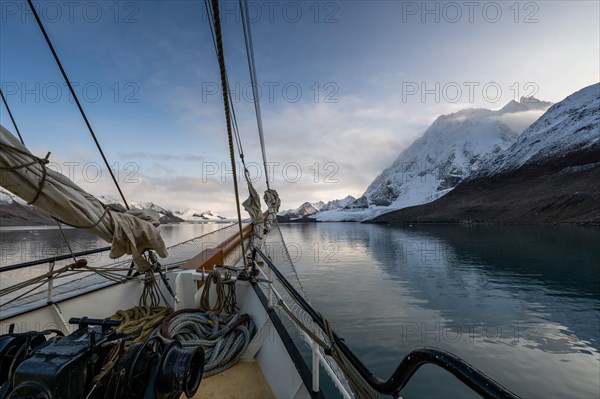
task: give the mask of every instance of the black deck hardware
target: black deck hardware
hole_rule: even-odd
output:
[[[70,319],[71,323],[79,324],[79,328],[68,336],[45,339],[46,332],[32,331],[0,335],[0,399],[36,398],[41,399],[96,399],[119,398],[160,399],[178,398],[184,393],[188,397],[195,395],[203,375],[205,356],[202,348],[185,349],[179,340],[163,340],[156,336],[142,342],[133,342],[134,336],[122,334],[111,328],[120,323],[113,320],[102,320],[84,317]]]
[[[104,332],[113,327],[119,326],[122,322],[118,320],[104,319],[96,319],[85,317],[81,318],[73,318],[69,319],[69,324],[77,324],[79,329],[86,328],[89,326],[101,326],[103,332]]]

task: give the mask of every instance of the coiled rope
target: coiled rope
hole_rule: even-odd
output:
[[[222,372],[237,363],[249,345],[255,330],[255,325],[248,315],[223,315],[219,316],[211,312],[204,312],[193,309],[185,309],[171,314],[164,319],[158,334],[163,339],[175,339],[181,342],[184,348],[196,347],[200,346],[204,349],[205,357],[204,376],[210,376]]]
[[[130,336],[137,336],[133,342],[145,342],[162,322],[165,317],[170,313],[169,309],[165,307],[136,306],[126,310],[119,310],[109,319],[121,321],[121,323],[115,330]]]
[[[205,281],[205,285],[201,295],[200,304],[200,309],[207,312],[213,312],[219,314],[223,313],[230,314],[234,314],[236,306],[235,281],[227,270],[222,277],[220,272],[217,269],[210,272]],[[215,304],[211,306],[210,293],[212,285],[214,283],[217,296]]]

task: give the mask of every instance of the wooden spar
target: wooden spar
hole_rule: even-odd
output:
[[[238,231],[215,247],[205,249],[197,255],[183,264],[180,268],[188,270],[193,269],[200,272],[213,270],[215,265],[224,263],[225,257],[241,244],[241,239]],[[253,224],[249,224],[242,229],[242,235],[243,239],[247,239],[252,234],[254,225]],[[264,220],[266,220],[268,216],[268,211],[263,213]]]
[[[187,270],[194,269],[198,271],[209,271],[213,269],[216,264],[223,264],[225,257],[240,245],[241,240],[239,232],[237,232],[215,247],[205,249],[182,265],[181,268]],[[243,228],[242,235],[244,239],[248,238],[252,233],[254,225],[250,224]]]

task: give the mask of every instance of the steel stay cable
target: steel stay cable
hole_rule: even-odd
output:
[[[123,193],[100,144],[82,106],[68,77],[49,37],[37,12],[31,0],[27,0],[29,6],[50,50],[75,102],[86,125],[107,168],[113,180],[126,208],[130,209]]]
[[[0,86],[0,96],[6,108],[13,125],[14,126],[20,140],[23,145],[25,145],[25,144],[19,129],[16,123],[10,108],[1,88]]]
[[[246,256],[242,224],[238,186],[236,172],[231,116],[229,101],[229,97],[227,94],[227,85],[226,70],[221,31],[221,24],[219,10],[218,0],[212,0],[212,6],[214,17],[214,23],[218,62],[219,66],[221,81],[222,93],[229,144],[230,159],[232,168],[233,180],[239,231],[240,242],[244,264],[246,264],[245,256]]]
[[[233,125],[232,124],[234,138],[240,159],[244,168],[246,181],[249,182],[248,171],[246,166],[244,153],[238,126],[234,103],[229,82],[229,79],[227,71],[225,71],[227,83],[227,91],[229,99]],[[205,8],[209,19],[214,25],[214,17],[213,13],[209,9],[208,4],[208,0],[204,0]],[[212,25],[209,23],[210,30],[215,51],[218,57],[218,52],[214,30]]]
[[[260,105],[260,100],[258,92],[256,69],[254,57],[254,52],[252,43],[252,39],[247,0],[239,0],[240,9],[242,20],[244,35],[247,57],[249,72],[252,86],[253,98],[260,142],[267,188],[270,189],[266,152],[265,145],[261,110]]]

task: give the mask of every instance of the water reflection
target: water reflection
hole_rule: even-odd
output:
[[[43,259],[66,254],[68,253],[68,248],[59,229],[54,226],[49,227],[23,228],[6,228],[0,229],[0,266],[10,265],[35,260]],[[198,236],[223,228],[227,224],[173,224],[160,226],[161,235],[167,247]],[[78,252],[105,247],[110,245],[87,231],[68,228],[63,228],[64,233],[73,251]],[[86,256],[88,261],[95,264],[104,258],[100,254]]]
[[[46,228],[6,228],[0,230],[0,267],[25,262],[49,258],[70,253],[60,230],[56,227]],[[180,224],[178,225],[160,225],[161,234],[168,248],[173,245],[232,225],[226,224]],[[77,252],[106,247],[108,243],[85,231],[68,228],[63,228],[64,233],[72,250]],[[4,272],[0,276],[0,288],[4,289],[19,283],[42,275],[48,272],[50,265],[46,263],[32,267]],[[190,253],[186,253],[186,248],[170,249],[170,259],[184,256],[192,257],[205,247],[214,246],[232,233],[226,229],[203,241],[191,249]],[[88,286],[94,282],[105,281],[101,278],[86,273],[75,275],[71,273],[60,276],[60,283],[70,283],[61,289],[69,291]],[[121,261],[126,262],[119,267],[129,267],[129,257],[125,256],[116,260],[110,259],[108,250],[100,253],[90,254],[84,257],[90,266],[102,266]],[[28,287],[4,296],[0,300],[3,305],[9,305],[11,300],[29,291],[32,287]],[[39,287],[31,294],[31,299],[39,298],[34,295],[44,294],[46,289],[44,285]],[[55,263],[56,270],[72,261],[68,259]],[[55,285],[55,293],[62,292],[58,287],[58,279]]]
[[[388,376],[399,361],[409,350],[418,346],[438,346],[455,352],[524,397],[598,397],[600,388],[599,373],[600,267],[599,230],[566,227],[464,226],[424,226],[405,228],[351,224],[320,224],[283,227],[286,240],[301,249],[296,260],[302,281],[311,300],[334,321],[349,343],[361,353],[367,364],[382,376]],[[470,393],[441,372],[427,366],[407,387],[406,397],[471,397]],[[337,245],[335,256],[328,261],[322,256],[316,256],[315,248],[324,248],[330,243]]]

